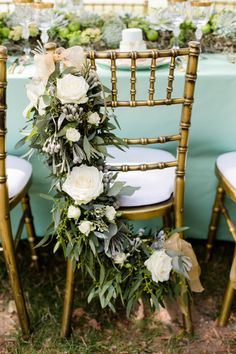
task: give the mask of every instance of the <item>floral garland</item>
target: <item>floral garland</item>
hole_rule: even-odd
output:
[[[27,93],[30,103],[24,111],[31,125],[31,131],[22,139],[21,143],[30,142],[31,149],[29,154],[38,151],[44,158],[45,162],[50,169],[53,182],[52,187],[54,193],[52,210],[54,226],[53,236],[56,240],[54,252],[61,246],[66,257],[72,260],[74,267],[81,270],[84,276],[89,275],[91,279],[91,285],[88,295],[88,302],[98,296],[102,307],[109,306],[114,312],[117,299],[127,306],[127,315],[140,297],[147,297],[153,308],[158,308],[165,296],[170,295],[178,298],[183,291],[183,282],[186,286],[184,291],[188,292],[188,286],[184,279],[191,279],[190,274],[195,266],[194,258],[168,244],[174,235],[165,235],[163,231],[153,236],[144,236],[144,229],[135,236],[131,228],[125,223],[119,210],[119,194],[133,194],[135,189],[124,185],[124,183],[116,181],[117,174],[111,172],[105,162],[107,154],[106,144],[114,144],[121,149],[124,144],[114,133],[115,125],[111,122],[111,118],[116,121],[115,115],[107,110],[105,94],[110,92],[101,83],[96,72],[92,70],[81,47],[73,47],[66,50],[62,48],[53,53],[35,54],[36,75],[27,86]],[[48,239],[48,235],[40,242],[42,246]]]

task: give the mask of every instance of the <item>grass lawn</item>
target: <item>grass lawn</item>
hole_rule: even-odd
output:
[[[219,312],[224,291],[226,284],[233,252],[234,244],[221,242],[217,244],[214,255],[210,263],[206,265],[201,261],[204,257],[204,243],[194,240],[193,245],[202,266],[202,282],[206,292],[194,296],[193,314],[196,334],[192,337],[181,336],[181,319],[172,322],[167,312],[164,308],[160,313],[150,314],[141,320],[137,320],[138,312],[129,320],[127,320],[123,309],[119,309],[115,315],[108,310],[101,310],[98,303],[87,304],[85,300],[86,284],[82,283],[78,273],[73,316],[73,334],[68,340],[62,340],[59,335],[63,300],[65,276],[65,263],[61,254],[53,255],[50,248],[40,248],[41,272],[36,272],[30,265],[28,246],[26,241],[21,242],[18,254],[23,283],[31,320],[33,331],[31,339],[27,342],[22,341],[18,328],[17,317],[15,312],[2,253],[0,257],[0,353],[54,354],[117,353],[121,354],[146,353],[159,354],[196,353],[201,354],[212,353],[236,353],[236,306],[234,305],[228,326],[222,329],[215,326],[214,322]]]

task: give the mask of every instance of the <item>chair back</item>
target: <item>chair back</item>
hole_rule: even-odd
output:
[[[219,0],[215,0],[214,3],[215,8],[218,9],[225,9],[223,8],[231,9],[229,8],[233,9],[236,9],[236,0],[227,0],[223,1]]]
[[[125,143],[132,145],[164,144],[173,141],[177,142],[177,156],[174,161],[164,162],[160,162],[149,164],[115,166],[114,169],[122,172],[133,171],[142,171],[167,168],[176,167],[175,198],[175,205],[178,212],[175,216],[176,218],[176,226],[180,228],[182,221],[182,216],[178,213],[182,213],[183,206],[185,169],[188,145],[189,132],[194,94],[195,84],[197,77],[197,71],[198,59],[200,51],[200,44],[197,42],[190,42],[188,48],[180,49],[158,50],[154,50],[142,52],[119,52],[115,51],[101,52],[92,51],[88,53],[88,57],[91,61],[91,65],[92,69],[96,70],[96,59],[106,59],[110,60],[111,94],[111,100],[106,103],[109,106],[114,108],[119,107],[150,107],[159,106],[182,105],[182,111],[180,119],[180,129],[174,134],[166,136],[159,136],[139,138],[132,139],[128,138],[124,139]],[[129,59],[130,65],[130,96],[125,100],[120,100],[117,88],[117,61],[121,59]],[[148,99],[139,100],[136,96],[137,66],[137,59],[150,59],[149,80],[148,94]],[[155,83],[157,79],[158,72],[156,69],[160,58],[169,58],[169,68],[166,92],[165,98],[157,98],[155,94]],[[183,94],[179,97],[173,97],[173,84],[175,76],[176,62],[178,57],[185,57],[187,58],[187,63],[183,88]],[[144,88],[141,93],[145,95]]]
[[[104,13],[104,12],[111,11],[117,11],[121,10],[130,12],[134,13],[147,14],[149,5],[149,0],[134,0],[128,1],[120,0],[122,1],[102,0],[96,0],[98,1],[90,0],[85,0],[84,2],[84,6],[85,10]]]
[[[4,46],[0,46],[0,202],[0,218],[5,215],[6,207],[7,207],[6,203],[8,203],[7,179],[6,172],[6,155],[5,138],[7,130],[6,125],[6,88],[7,84],[6,73],[7,49]]]

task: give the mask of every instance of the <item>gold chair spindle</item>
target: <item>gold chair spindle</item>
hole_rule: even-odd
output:
[[[166,101],[169,102],[170,102],[172,98],[173,86],[174,77],[175,63],[175,56],[172,56],[170,61],[169,70],[168,81],[167,92]],[[175,54],[175,50],[173,50],[174,52]]]
[[[115,107],[117,106],[117,98],[118,94],[117,89],[117,79],[116,70],[117,72],[116,63],[116,59],[117,53],[114,51],[112,51],[111,54],[111,80],[112,88],[111,92],[112,96],[112,106]]]
[[[131,86],[130,92],[131,98],[130,105],[131,107],[135,107],[136,105],[136,68],[137,52],[132,52],[131,59],[131,80],[130,78]]]
[[[153,50],[152,53],[152,57],[150,69],[150,73],[149,84],[150,82],[149,89],[149,104],[150,106],[154,105],[154,96],[155,90],[156,72],[156,68],[158,55],[158,51],[157,50]]]

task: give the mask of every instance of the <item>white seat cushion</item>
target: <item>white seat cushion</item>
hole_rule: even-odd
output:
[[[125,181],[127,186],[140,187],[132,196],[120,196],[120,203],[122,207],[130,207],[148,205],[160,203],[169,199],[174,191],[175,167],[161,170],[138,171],[120,172],[119,173],[116,181]],[[112,165],[127,164],[131,165],[144,164],[172,161],[176,159],[172,154],[166,151],[151,148],[135,147],[131,147],[124,152],[114,147],[108,146],[108,153],[114,157],[114,158],[107,157],[107,164]]]
[[[220,155],[217,159],[216,164],[218,168],[221,173],[236,190],[236,150],[235,152],[231,152]]]
[[[31,164],[27,161],[21,158],[14,156],[9,155],[6,160],[7,174],[8,179],[7,180],[9,196],[9,198],[12,198],[22,191],[23,189],[27,184],[32,174],[32,168]]]

